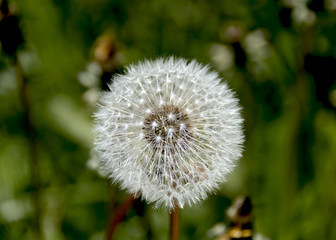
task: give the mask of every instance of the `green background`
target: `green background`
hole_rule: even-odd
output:
[[[0,58],[0,239],[88,239],[93,240],[104,239],[110,216],[128,195],[97,172],[92,151],[92,114],[98,92],[115,73],[123,72],[124,66],[146,58],[175,55],[208,64],[219,73],[237,93],[243,108],[244,126],[246,137],[244,156],[223,187],[204,201],[192,207],[185,207],[181,212],[181,239],[208,239],[207,231],[218,223],[228,224],[226,210],[237,196],[248,195],[252,199],[255,230],[270,239],[336,239],[336,42],[336,0],[308,1],[234,0],[193,1],[179,0],[123,1],[101,0],[13,0],[9,2],[10,13],[18,18],[24,41],[15,52],[7,53],[3,46]],[[115,239],[167,239],[169,226],[168,213],[138,200],[115,230]],[[96,52],[102,38],[108,39],[114,48],[105,63],[97,62]],[[0,33],[9,37],[10,31]],[[7,17],[2,14],[1,21]]]

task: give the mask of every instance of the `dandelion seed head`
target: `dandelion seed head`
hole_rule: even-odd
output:
[[[102,94],[97,112],[94,114],[96,138],[95,145],[102,167],[112,180],[120,183],[122,187],[132,194],[139,195],[149,202],[154,202],[156,206],[163,205],[171,210],[177,205],[182,208],[185,204],[191,205],[206,198],[209,193],[219,188],[221,183],[226,180],[228,173],[231,172],[241,155],[244,138],[242,128],[242,120],[237,100],[225,82],[221,83],[222,79],[214,72],[194,61],[189,62],[183,59],[170,58],[166,59],[161,58],[153,61],[145,61],[128,67],[125,75],[116,75],[110,87],[111,91]]]

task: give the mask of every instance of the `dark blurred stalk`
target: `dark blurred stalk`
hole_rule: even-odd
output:
[[[131,195],[127,197],[120,206],[119,205],[115,211],[111,211],[110,215],[110,219],[109,222],[106,236],[106,240],[110,240],[113,239],[113,236],[118,225],[125,217],[130,208],[132,207],[136,200],[133,195]]]
[[[33,188],[33,202],[35,213],[33,221],[34,231],[36,235],[36,239],[41,239],[41,227],[40,223],[41,215],[40,187],[39,168],[39,164],[37,150],[37,144],[35,130],[31,118],[31,105],[28,91],[27,82],[24,76],[22,68],[19,63],[19,62],[15,56],[13,63],[16,73],[19,88],[19,92],[23,109],[23,124],[24,130],[26,134],[28,142],[30,156],[29,157],[29,161],[31,180]]]
[[[312,27],[308,27],[302,30],[300,42],[301,46],[300,64],[297,73],[297,77],[293,89],[295,93],[294,95],[296,99],[297,109],[294,124],[292,142],[289,146],[292,146],[292,155],[294,159],[289,159],[288,164],[288,171],[292,177],[292,179],[289,178],[287,191],[291,193],[293,197],[301,187],[312,177],[308,177],[311,173],[312,168],[308,165],[312,165],[311,150],[309,146],[311,144],[313,132],[313,126],[314,106],[312,105],[311,94],[314,90],[311,89],[311,84],[305,69],[305,61],[306,57],[311,51],[313,43],[313,36]],[[288,202],[292,202],[290,198]]]
[[[180,210],[178,206],[176,206],[170,213],[170,240],[179,240],[180,224]]]
[[[29,151],[29,163],[32,187],[33,194],[32,198],[33,206],[35,213],[33,220],[33,229],[34,239],[41,239],[41,231],[40,218],[41,214],[40,195],[40,186],[37,145],[35,130],[31,119],[31,105],[28,91],[27,82],[24,76],[22,68],[18,59],[18,50],[24,46],[24,40],[19,21],[19,17],[10,9],[7,0],[2,0],[0,4],[0,41],[3,53],[7,55],[15,69],[19,90],[19,95],[23,111],[23,116],[22,123],[28,143]]]

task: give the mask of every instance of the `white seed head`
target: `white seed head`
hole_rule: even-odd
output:
[[[102,94],[99,108],[94,115],[96,139],[95,146],[103,168],[113,181],[120,183],[122,187],[132,194],[139,195],[149,202],[155,202],[156,206],[164,205],[171,210],[177,205],[182,208],[185,204],[192,204],[206,198],[208,193],[218,188],[222,182],[226,180],[227,175],[234,167],[236,162],[241,156],[243,140],[242,119],[238,102],[233,93],[217,74],[194,61],[189,62],[183,59],[177,59],[172,57],[168,59],[158,59],[154,61],[145,61],[128,67],[125,75],[116,75],[110,87],[111,91]]]

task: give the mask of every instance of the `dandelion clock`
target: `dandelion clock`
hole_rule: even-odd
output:
[[[206,198],[208,194],[217,189],[234,167],[241,156],[243,140],[242,119],[238,102],[233,93],[217,74],[196,62],[172,57],[167,59],[163,58],[152,61],[144,61],[128,67],[125,74],[115,76],[109,87],[111,91],[102,94],[97,112],[94,114],[96,139],[95,146],[102,168],[114,182],[120,183],[121,187],[136,196],[140,196],[148,202],[153,202],[157,206],[163,205],[171,211],[186,204],[190,205]]]

